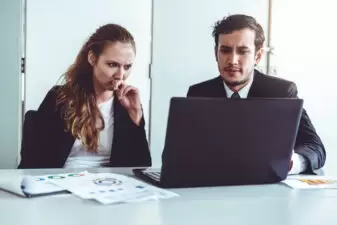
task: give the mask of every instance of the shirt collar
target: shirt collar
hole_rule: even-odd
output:
[[[242,98],[247,98],[249,92],[252,85],[254,79],[254,75],[251,75],[251,78],[247,84],[242,88],[238,91],[238,93],[241,99]],[[227,86],[225,82],[222,83],[224,83],[224,87],[226,92],[227,98],[231,98],[231,97],[234,92]]]

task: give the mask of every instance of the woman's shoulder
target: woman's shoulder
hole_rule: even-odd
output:
[[[56,110],[57,104],[56,104],[58,92],[62,86],[60,85],[55,85],[49,90],[43,100],[38,109],[38,111],[43,112],[55,112]]]
[[[56,95],[59,90],[64,86],[62,85],[55,85],[47,92],[55,95]]]

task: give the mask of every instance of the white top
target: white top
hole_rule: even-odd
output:
[[[74,143],[70,153],[64,166],[64,168],[86,168],[99,167],[109,162],[110,159],[114,128],[113,107],[113,98],[109,99],[109,100],[99,104],[99,109],[102,116],[104,120],[105,127],[99,134],[99,143],[98,152],[92,153],[94,152],[88,152],[84,147],[79,139],[76,139]]]
[[[305,158],[301,155],[297,154],[298,153],[293,152],[292,158],[293,162],[293,165],[290,171],[289,170],[289,174],[298,174],[306,170],[306,162]],[[241,99],[242,98],[247,98],[252,84],[253,82],[254,76],[252,75],[250,81],[249,79],[249,83],[239,90],[238,93]],[[222,83],[224,83],[224,87],[227,95],[227,98],[231,98],[231,97],[234,92],[227,86],[225,82]]]

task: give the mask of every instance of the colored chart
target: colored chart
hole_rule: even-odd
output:
[[[122,183],[122,181],[118,180],[115,178],[98,178],[93,180],[94,184],[99,185],[106,186],[121,185]]]
[[[67,174],[57,175],[52,175],[41,177],[35,177],[35,180],[33,181],[46,181],[48,179],[63,179],[67,177],[80,177],[86,175],[83,173],[71,173]]]
[[[337,180],[323,180],[315,179],[317,180],[313,179],[300,179],[300,181],[305,183],[309,185],[313,185],[328,184],[337,184]]]

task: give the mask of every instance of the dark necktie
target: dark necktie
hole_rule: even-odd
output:
[[[240,99],[241,98],[239,94],[237,93],[239,92],[234,92],[231,97],[231,99]]]

